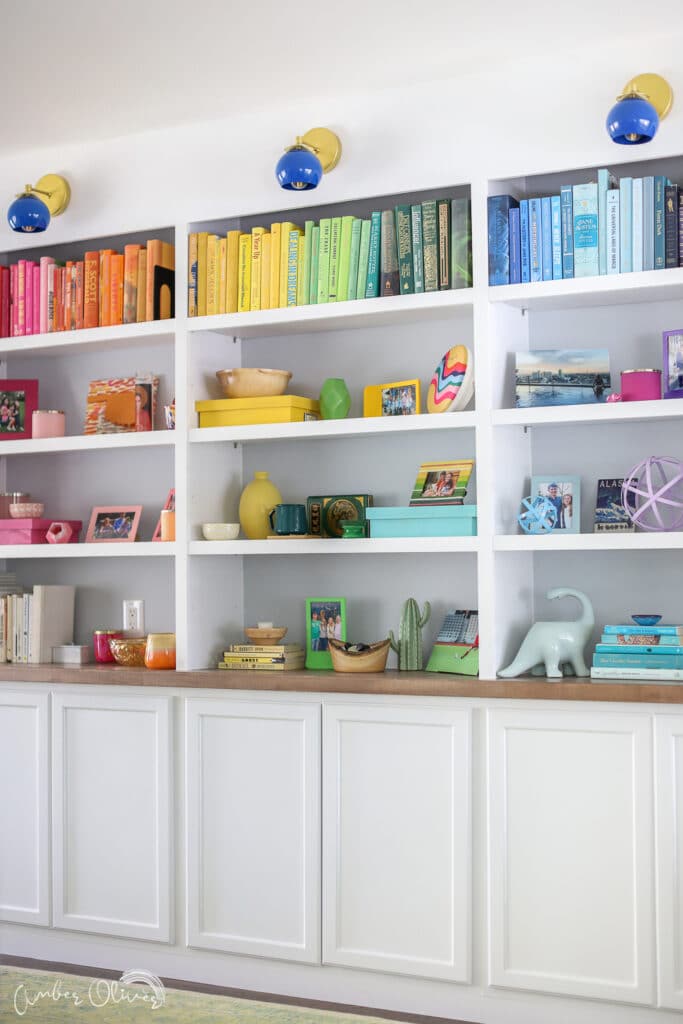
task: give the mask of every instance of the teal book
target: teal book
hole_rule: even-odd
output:
[[[628,176],[620,178],[620,273],[632,272],[632,192],[633,178]]]
[[[424,292],[423,252],[422,229],[422,208],[420,204],[415,204],[410,207],[411,213],[411,236],[413,260],[413,268],[414,288],[415,294]]]
[[[632,272],[638,272],[643,270],[643,178],[633,178],[632,187]]]
[[[667,180],[665,176],[654,176],[654,270],[665,269],[665,191]]]
[[[438,291],[438,237],[436,200],[427,200],[422,202],[423,263],[424,269],[424,292]]]
[[[594,654],[593,663],[595,667],[611,668],[622,667],[649,669],[683,669],[683,656],[677,655],[659,654],[647,655],[628,651],[614,654],[597,652]]]
[[[375,210],[371,215],[370,230],[365,297],[369,298],[378,297],[379,293],[380,273],[380,252],[381,230],[381,212]]]
[[[606,203],[607,231],[607,275],[618,274],[620,270],[620,193],[618,188],[608,190]]]
[[[411,223],[411,210],[409,205],[398,204],[395,208],[395,226],[399,272],[399,294],[411,294],[415,292],[414,281]]]
[[[342,217],[335,217],[331,219],[331,228],[329,262],[329,274],[328,297],[329,302],[337,301],[339,279]]]
[[[312,220],[305,221],[304,240],[304,254],[303,267],[301,267],[297,282],[297,304],[302,305],[309,304],[311,268],[312,239],[314,224]]]
[[[371,221],[368,219],[363,219],[361,226],[361,236],[359,256],[358,277],[356,292],[356,299],[362,299],[366,297],[366,291],[371,228]]]
[[[317,304],[318,300],[318,280],[319,260],[320,238],[320,226],[314,224],[311,234],[311,253],[309,283],[309,296],[308,300],[309,304]]]
[[[644,176],[643,181],[643,271],[654,270],[654,176]]]
[[[574,277],[580,277],[599,275],[598,214],[598,187],[596,182],[574,185],[573,190],[574,243]]]
[[[609,170],[604,168],[598,170],[598,222],[599,244],[599,272],[602,276],[607,273],[607,226],[606,205],[607,191],[617,187],[617,180]]]
[[[473,287],[472,263],[471,203],[469,198],[464,197],[451,200],[451,288],[456,289]]]
[[[351,247],[351,237],[354,218],[351,214],[341,218],[341,230],[339,250],[339,265],[337,295],[337,301],[346,301],[349,296],[349,278]]]
[[[330,256],[330,246],[332,223],[331,218],[324,218],[320,220],[320,237],[319,252],[318,275],[318,304],[327,303],[329,300],[329,278]]]
[[[348,291],[347,298],[354,301],[357,297],[357,289],[360,248],[362,221],[354,216],[351,231],[351,238],[348,279]]]
[[[289,232],[288,246],[287,271],[287,306],[297,306],[297,301],[298,250],[299,244],[299,237],[301,233],[297,228]]]
[[[451,289],[450,277],[451,263],[450,248],[451,236],[450,199],[437,199],[438,257],[438,285],[440,290]]]
[[[597,653],[617,654],[656,655],[674,655],[683,656],[683,647],[679,644],[663,645],[660,643],[651,645],[638,643],[634,644],[614,643],[614,635],[608,641],[602,640],[597,644],[595,649]],[[676,640],[675,636],[666,639]]]

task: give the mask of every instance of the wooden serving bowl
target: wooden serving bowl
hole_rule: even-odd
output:
[[[263,368],[233,368],[216,371],[216,376],[225,397],[232,398],[269,397],[283,395],[292,376],[291,372],[286,370]]]
[[[287,632],[288,627],[279,627],[273,626],[268,628],[246,627],[244,630],[245,635],[252,644],[261,646],[277,644],[283,639]]]
[[[328,643],[334,671],[339,672],[357,673],[380,672],[385,671],[390,645],[389,639],[369,645],[366,650],[355,652],[346,650],[343,643],[333,638],[329,638]]]

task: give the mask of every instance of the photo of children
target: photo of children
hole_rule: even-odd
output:
[[[574,533],[580,532],[579,515],[579,508],[580,486],[578,479],[571,479],[557,480],[550,478],[540,478],[534,477],[532,483],[532,498],[544,498],[552,504],[556,512],[556,518],[553,529]]]
[[[129,539],[130,537],[136,512],[132,511],[130,512],[112,514],[106,513],[101,513],[97,515],[94,528],[93,540],[116,539]]]
[[[321,602],[313,601],[310,608],[310,623],[311,651],[329,651],[328,638],[343,640],[342,611],[341,602],[335,601],[325,601]]]
[[[0,433],[23,433],[25,429],[25,392],[20,391],[0,392]]]
[[[396,416],[415,415],[417,410],[416,389],[415,385],[405,385],[400,387],[389,387],[382,389],[382,416]]]

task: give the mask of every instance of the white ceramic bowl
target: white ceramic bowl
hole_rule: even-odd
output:
[[[11,503],[9,507],[10,518],[42,518],[44,511],[44,504],[40,502],[26,502],[24,503]]]
[[[203,523],[201,529],[205,540],[214,541],[233,540],[237,538],[240,528],[240,523]]]

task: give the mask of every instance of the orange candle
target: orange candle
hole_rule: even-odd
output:
[[[147,668],[161,670],[176,669],[176,646],[174,633],[150,633],[147,638],[144,661]]]

